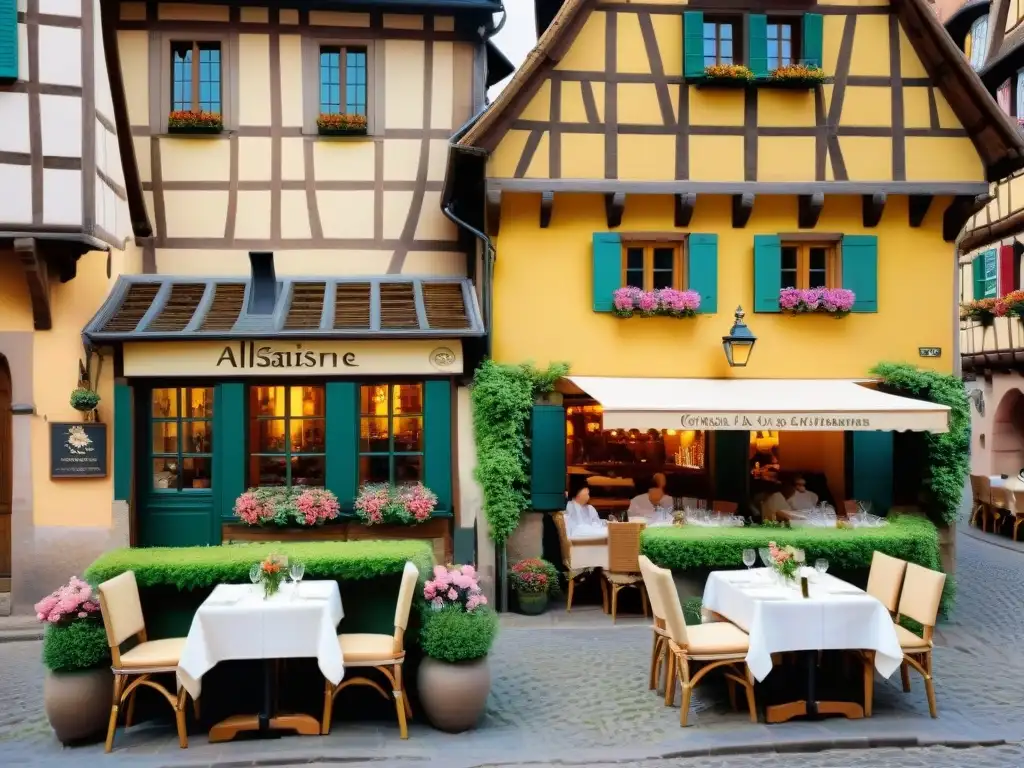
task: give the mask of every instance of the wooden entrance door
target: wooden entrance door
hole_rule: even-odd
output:
[[[10,372],[6,359],[0,356],[0,592],[9,592],[12,569],[11,547],[12,527],[13,462],[12,429],[12,389]]]

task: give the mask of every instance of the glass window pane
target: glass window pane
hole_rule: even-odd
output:
[[[388,412],[388,386],[386,385],[365,385],[360,387],[360,413],[363,415],[382,415],[386,416]]]
[[[724,23],[719,25],[720,35],[721,40],[725,41],[727,40],[731,41],[733,38],[733,27],[732,23]]]
[[[155,454],[178,454],[178,422],[152,422],[153,441],[152,452]]]
[[[312,416],[317,416],[321,417],[325,415],[325,389],[321,386],[305,386],[300,388],[293,388],[301,390],[298,402],[299,405],[298,409],[293,408],[290,415],[307,417]],[[296,404],[294,396],[291,403]]]
[[[153,488],[157,490],[178,490],[178,462],[177,457],[155,457],[153,460]]]
[[[287,484],[287,466],[285,458],[254,456],[250,457],[249,486],[282,486]]]
[[[797,249],[794,247],[783,247],[781,250],[781,262],[783,271],[792,270],[796,270],[797,266]]]
[[[642,268],[637,270],[627,270],[626,277],[626,286],[644,289],[644,276]]]
[[[797,275],[795,270],[783,270],[781,278],[781,288],[797,288]]]
[[[637,247],[627,248],[627,270],[643,269],[644,257],[644,252],[643,248]]]
[[[359,461],[359,484],[386,482],[390,482],[390,456],[386,455],[380,456],[360,456]]]
[[[210,489],[212,484],[212,457],[187,457],[182,460],[182,469],[181,476],[183,489]]]
[[[826,268],[827,256],[827,250],[824,248],[811,247],[810,250],[810,262],[809,267],[812,271],[825,270]]]
[[[325,459],[322,455],[318,457],[305,456],[292,458],[292,486],[325,486]]]
[[[654,270],[672,270],[674,265],[674,258],[675,252],[674,248],[654,248]]]
[[[810,271],[808,283],[809,288],[822,288],[826,287],[826,274],[822,271]]]
[[[251,422],[250,428],[250,449],[252,453],[284,453],[286,449],[285,430],[285,419],[261,419]]]
[[[292,419],[290,423],[291,453],[323,453],[325,449],[324,430],[324,419]]]
[[[715,39],[709,39],[705,38],[703,46],[705,60],[709,59],[713,61],[716,59],[717,47]]]
[[[731,63],[733,54],[732,41],[728,40],[722,40],[720,44],[721,48],[721,61],[724,63]]]
[[[768,38],[770,42],[778,38],[779,34],[779,25],[775,23],[771,23],[766,26],[767,39]]]
[[[400,484],[418,482],[422,480],[422,469],[423,457],[416,455],[396,455],[394,458],[395,473],[394,482]]]
[[[779,26],[782,33],[783,40],[790,41],[792,38],[792,30],[793,28],[791,24],[784,24]]]
[[[394,448],[395,452],[418,452],[423,450],[423,440],[422,417],[401,417],[394,420],[395,427]]]
[[[769,37],[767,41],[767,55],[769,59],[774,59],[778,57],[779,47],[778,41]]]
[[[152,395],[153,406],[152,411],[152,416],[159,418],[174,418],[178,416],[178,389],[154,389]]]
[[[184,422],[182,426],[182,445],[181,450],[183,454],[194,453],[213,453],[212,441],[213,435],[211,422],[205,421],[196,421],[192,422]]]
[[[363,417],[360,421],[360,439],[359,452],[366,453],[387,452],[390,448],[388,425],[388,417]]]
[[[190,388],[185,391],[184,401],[185,409],[185,416],[189,418],[209,418],[213,416],[213,388]]]
[[[286,388],[282,386],[258,386],[250,388],[250,413],[259,416],[284,416],[286,412]]]
[[[673,276],[671,271],[656,271],[653,276],[652,287],[655,290],[673,287]]]
[[[402,414],[409,415],[423,414],[422,395],[422,384],[396,384],[392,386],[393,392],[392,403],[393,401],[393,413],[396,415]]]

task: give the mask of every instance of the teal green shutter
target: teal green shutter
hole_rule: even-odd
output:
[[[845,235],[842,240],[842,287],[854,291],[855,299],[852,311],[869,313],[878,312],[877,283],[877,237],[865,235]]]
[[[115,500],[133,503],[132,486],[133,466],[135,453],[134,446],[134,428],[132,388],[121,380],[114,383],[113,400],[113,487]]]
[[[718,234],[690,234],[688,241],[688,288],[699,293],[701,302],[699,312],[703,314],[713,314],[717,312],[718,262]]]
[[[998,296],[998,259],[996,249],[987,250],[983,255],[983,276],[984,280],[983,293],[979,298],[994,298]]]
[[[984,264],[985,253],[983,252],[976,256],[971,263],[973,287],[973,292],[972,296],[975,301],[985,297],[985,262]]]
[[[752,14],[748,15],[747,31],[748,57],[749,67],[756,77],[765,77],[768,73],[767,48],[767,16],[762,14]]]
[[[781,288],[781,242],[779,237],[775,235],[754,235],[754,312],[779,312],[779,296]]]
[[[219,499],[219,514],[213,514],[215,523],[219,524],[219,518],[232,518],[236,499],[246,490],[246,441],[244,437],[247,433],[246,414],[246,385],[239,382],[221,383],[214,393],[214,449],[213,486],[216,504]]]
[[[19,71],[17,5],[17,0],[0,0],[0,82],[10,82],[18,79]]]
[[[704,73],[703,32],[703,13],[698,11],[688,11],[683,13],[684,21],[684,77],[689,78],[700,78]]]
[[[847,494],[855,501],[871,501],[874,514],[885,515],[892,506],[894,481],[893,470],[893,433],[880,431],[865,432],[857,431],[852,433],[852,459],[852,487]]]
[[[357,489],[358,467],[359,423],[358,385],[353,382],[327,382],[326,387],[326,488],[336,495],[344,512],[352,512]]]
[[[451,382],[447,380],[428,380],[425,385],[424,408],[424,484],[438,496],[437,512],[452,512],[452,435]]]
[[[750,431],[715,431],[713,435],[714,457],[714,499],[739,502],[746,500],[747,486],[750,438]],[[738,514],[744,514],[744,510],[740,510]]]
[[[619,235],[614,233],[593,233],[593,308],[595,312],[611,312],[613,308],[613,292],[622,286],[622,256],[621,239]]]
[[[823,60],[823,18],[821,14],[808,13],[803,15],[801,54],[801,63],[821,68]]]
[[[534,405],[532,410],[531,429],[531,505],[534,510],[541,511],[563,510],[566,505],[565,491],[566,483],[566,436],[565,411],[562,406],[550,405]]]

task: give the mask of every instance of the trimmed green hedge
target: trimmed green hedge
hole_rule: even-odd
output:
[[[75,622],[67,626],[49,626],[46,630],[43,644],[42,659],[45,666],[51,671],[60,673],[92,669],[110,664],[110,656],[107,638],[102,622],[92,620]]]
[[[264,542],[201,547],[163,548],[133,548],[114,550],[103,555],[86,570],[85,577],[90,583],[97,584],[130,570],[134,571],[139,587],[173,586],[180,590],[210,587],[220,583],[249,583],[249,567],[271,553],[283,554],[305,563],[305,578],[345,580],[368,579],[384,575],[401,573],[407,561],[415,562],[422,575],[429,574],[433,566],[433,552],[429,542],[413,540],[362,540],[342,542]]]
[[[423,610],[423,625],[420,635],[420,643],[424,653],[433,658],[451,663],[475,660],[487,655],[494,641],[498,628],[498,618],[494,612],[486,608],[478,608],[470,613],[458,608],[449,607],[439,611]]]

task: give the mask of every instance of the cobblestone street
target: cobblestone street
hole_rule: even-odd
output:
[[[400,741],[393,723],[339,724],[329,737],[212,745],[199,733],[193,734],[188,751],[178,751],[168,727],[144,725],[119,735],[115,754],[104,758],[101,745],[62,750],[51,737],[41,709],[42,674],[38,642],[0,643],[4,696],[0,704],[0,750],[6,764],[58,765],[75,762],[159,766],[213,765],[226,760],[272,760],[276,766],[362,757],[386,762],[429,761],[443,757],[446,767],[556,761],[597,766],[614,762],[619,766],[749,768],[778,764],[779,757],[762,753],[799,747],[812,753],[785,758],[788,763],[804,767],[905,766],[1024,766],[1024,751],[1018,746],[975,746],[1024,741],[1024,721],[1015,715],[1024,708],[1024,659],[1010,651],[1024,631],[1024,596],[1019,592],[1024,554],[960,534],[957,611],[953,619],[941,626],[935,660],[939,720],[930,719],[920,678],[912,675],[913,692],[905,696],[896,680],[876,682],[875,718],[857,721],[835,720],[767,726],[730,711],[717,684],[698,689],[689,728],[679,728],[679,708],[666,709],[645,685],[650,631],[637,619],[611,627],[604,616],[575,611],[568,621],[560,610],[539,619],[507,620],[491,659],[493,686],[485,723],[477,731],[457,736],[444,735],[419,722],[412,724],[409,741]],[[719,754],[744,750],[754,755]]]

